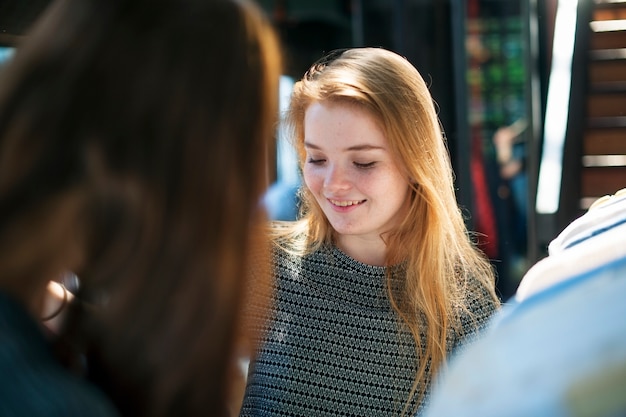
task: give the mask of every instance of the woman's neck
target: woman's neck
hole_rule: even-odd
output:
[[[339,249],[354,259],[365,264],[376,266],[385,266],[387,250],[385,242],[379,237],[371,239],[360,236],[340,235],[336,237],[336,244]]]

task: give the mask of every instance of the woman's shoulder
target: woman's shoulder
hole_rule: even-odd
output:
[[[480,310],[485,309],[489,311],[497,310],[500,306],[500,301],[495,292],[495,283],[489,280],[481,279],[475,275],[468,275],[465,279],[466,283],[465,288],[465,296],[466,304],[472,309],[476,309]]]
[[[470,334],[482,330],[487,327],[492,317],[499,309],[501,305],[500,301],[495,292],[495,288],[491,287],[489,281],[471,274],[469,274],[461,279],[461,284],[458,288],[459,292],[458,297],[457,311],[460,323],[460,333]]]

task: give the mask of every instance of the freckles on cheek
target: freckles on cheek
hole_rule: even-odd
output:
[[[314,192],[316,188],[319,183],[319,176],[312,174],[310,170],[304,168],[303,173],[303,179],[305,184],[309,189],[310,190]]]

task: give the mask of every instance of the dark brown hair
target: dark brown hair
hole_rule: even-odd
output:
[[[82,340],[96,359],[92,369],[123,413],[131,415],[218,415],[224,412],[230,394],[228,380],[242,326],[240,312],[246,297],[250,252],[264,253],[265,242],[255,229],[264,216],[258,202],[266,182],[266,152],[274,130],[281,59],[276,34],[256,6],[243,0],[59,0],[46,12],[8,65],[1,69],[0,94],[0,286],[30,303],[41,283],[69,268],[81,278],[80,298],[96,306],[94,310],[74,310],[69,340]],[[254,275],[268,276],[263,269]]]

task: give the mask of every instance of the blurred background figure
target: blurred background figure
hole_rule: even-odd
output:
[[[237,414],[238,406],[234,387],[238,355],[250,354],[249,335],[243,333],[242,305],[250,300],[244,289],[252,286],[254,296],[266,292],[265,240],[256,227],[267,218],[258,203],[267,184],[267,152],[275,129],[282,55],[273,29],[254,3],[236,0],[61,0],[53,2],[24,38],[0,72],[0,373],[0,415],[111,416],[115,409],[127,416],[184,416]],[[59,310],[45,311],[44,300],[47,285],[70,271],[81,280],[73,302],[63,295],[60,300],[71,304],[56,343],[59,359],[53,357],[39,322],[57,314]],[[256,283],[248,282],[249,260],[256,258]]]
[[[525,142],[527,125],[526,121],[522,118],[509,125],[498,128],[493,135],[493,144],[495,148],[495,158],[497,162],[500,181],[498,189],[498,194],[505,203],[506,215],[503,223],[508,233],[501,234],[510,236],[507,245],[508,272],[507,276],[508,282],[502,284],[504,294],[512,295],[517,287],[521,278],[528,268],[527,262],[528,250],[528,212],[529,208],[528,195],[527,146]]]

